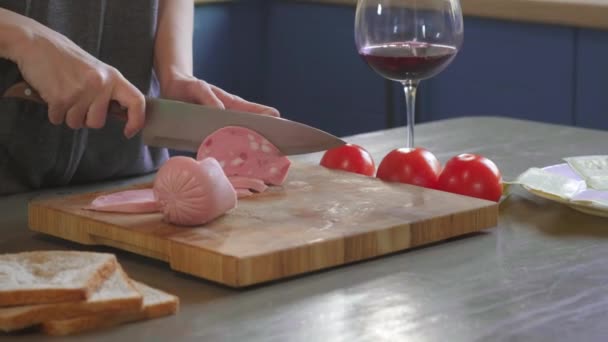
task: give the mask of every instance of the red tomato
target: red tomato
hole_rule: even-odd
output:
[[[439,175],[441,171],[441,165],[437,158],[430,152],[422,148],[400,148],[392,151],[384,157],[378,168],[377,177],[385,181],[405,183],[430,188],[436,188]]]
[[[353,144],[348,144],[326,151],[321,160],[320,164],[325,167],[331,169],[337,169],[369,176],[373,176],[375,172],[375,164],[369,152],[360,146]]]
[[[498,201],[502,194],[502,179],[500,171],[494,162],[482,156],[473,154],[461,154],[450,159],[446,164],[439,178],[439,189],[444,191],[485,199],[492,201]]]

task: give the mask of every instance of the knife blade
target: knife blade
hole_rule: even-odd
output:
[[[162,147],[185,151],[196,152],[204,139],[218,129],[228,126],[240,126],[254,130],[266,138],[280,150],[284,155],[295,155],[323,151],[346,144],[343,140],[322,130],[291,120],[263,115],[222,109],[165,99],[146,97],[146,119],[142,134],[144,144],[151,146]],[[23,81],[12,86],[4,93],[3,97],[16,97],[43,103],[42,99],[33,88]],[[125,110],[115,102],[110,104],[109,113],[125,119]]]
[[[229,110],[222,110],[205,106],[170,100],[154,98],[148,98],[146,102],[146,123],[143,133],[144,143],[154,146],[166,146],[179,150],[196,151],[206,136],[223,127],[230,126],[241,126],[257,132],[266,138],[285,155],[294,155],[322,151],[346,144],[343,140],[319,129],[295,121],[264,115],[254,114]]]

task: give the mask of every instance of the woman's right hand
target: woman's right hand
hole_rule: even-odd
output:
[[[100,61],[82,49],[66,37],[28,18],[15,14],[20,17],[23,39],[19,39],[11,51],[11,59],[16,62],[24,79],[38,92],[48,105],[48,115],[51,123],[59,125],[64,122],[71,128],[76,129],[85,127],[92,128],[102,128],[105,124],[110,100],[115,100],[127,108],[128,118],[124,131],[125,136],[129,138],[136,134],[143,126],[145,119],[145,99],[142,93],[133,85],[116,69]]]

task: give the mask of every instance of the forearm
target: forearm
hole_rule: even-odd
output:
[[[167,87],[167,86],[175,76],[192,76],[193,72],[193,50],[192,46],[193,30],[194,5],[192,0],[160,0],[159,7],[158,24],[155,45],[155,70],[159,79],[161,90]]]
[[[32,27],[38,24],[29,18],[8,10],[0,8],[0,58],[8,59],[17,62],[23,48],[33,35]]]

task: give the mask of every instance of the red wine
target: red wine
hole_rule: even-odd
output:
[[[369,66],[386,78],[398,81],[409,80],[418,80],[428,78],[442,70],[457,52],[456,48],[450,46],[431,44],[420,42],[398,42],[381,45],[368,46],[361,49],[359,53]]]

